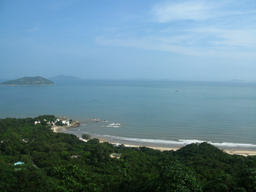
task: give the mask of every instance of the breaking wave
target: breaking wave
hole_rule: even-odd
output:
[[[206,142],[213,145],[217,147],[252,147],[256,147],[256,144],[240,143],[219,142],[215,142],[200,140],[189,140],[183,139],[171,140],[153,139],[132,138],[131,138],[106,135],[105,135],[103,136],[112,139],[116,139],[122,141],[126,141],[144,143],[160,144],[171,145],[186,145],[194,143],[201,143]]]
[[[112,123],[108,125],[105,126],[108,127],[112,127],[117,128],[121,126],[121,124],[119,123]]]

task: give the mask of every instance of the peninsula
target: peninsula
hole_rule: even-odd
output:
[[[52,81],[42,77],[38,76],[34,77],[26,77],[14,80],[6,81],[0,84],[2,86],[27,86],[44,85],[54,85],[56,84]]]

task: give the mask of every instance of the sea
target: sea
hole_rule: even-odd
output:
[[[120,80],[83,80],[85,81],[60,82],[52,86],[0,86],[0,118],[17,118],[34,117],[47,114],[59,116],[65,116],[71,119],[80,121],[81,125],[80,127],[63,130],[65,133],[76,134],[79,138],[83,134],[87,133],[93,137],[102,138],[115,143],[145,146],[167,147],[180,147],[192,143],[196,143],[207,142],[217,147],[225,149],[248,150],[256,150],[256,83],[207,82],[158,81],[128,80],[124,81]]]

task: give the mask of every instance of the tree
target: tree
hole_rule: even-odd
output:
[[[155,177],[147,182],[146,181],[146,185],[143,190],[144,191],[160,191],[158,192],[164,191],[177,192],[175,191],[190,192],[201,192],[202,190],[193,172],[184,166],[180,164],[177,160],[169,157],[166,157],[164,160],[159,163],[160,169],[160,174]]]
[[[245,168],[240,172],[239,177],[239,185],[245,188],[247,192],[255,192],[256,190],[256,169],[254,168]]]
[[[91,135],[87,134],[83,134],[82,137],[83,139],[88,140],[91,138]]]
[[[27,165],[22,165],[16,172],[13,166],[7,167],[1,167],[0,170],[0,191],[14,191],[12,192],[21,191],[43,191],[48,189],[49,187],[48,179],[45,174],[45,173],[31,164],[25,164]]]
[[[63,125],[62,121],[58,121],[54,124],[58,126],[63,126],[64,124]]]
[[[69,164],[66,166],[54,167],[54,174],[55,178],[57,178],[59,182],[57,186],[56,183],[53,183],[53,187],[52,191],[99,191],[100,188],[102,188],[102,185],[96,185],[94,181],[94,179],[88,177],[86,172],[82,169],[75,165]]]
[[[14,168],[13,166],[9,167],[6,167],[6,165],[4,166],[0,166],[0,191],[12,191],[12,190],[17,184],[17,182],[18,178],[17,178],[15,173]]]
[[[242,188],[240,188],[238,187],[236,179],[229,174],[223,174],[219,176],[210,181],[207,182],[203,188],[203,191],[208,192],[240,192],[244,192],[246,191]]]

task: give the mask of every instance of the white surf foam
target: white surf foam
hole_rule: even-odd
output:
[[[125,141],[129,141],[145,143],[159,144],[172,145],[186,145],[194,143],[201,143],[206,142],[215,146],[220,147],[256,147],[256,144],[240,143],[218,142],[214,142],[201,140],[188,140],[184,139],[172,140],[152,139],[133,138],[119,137],[117,136],[105,135],[103,136],[113,139],[121,140]]]
[[[108,127],[118,128],[122,125],[120,123],[112,123],[108,125],[105,126]]]

